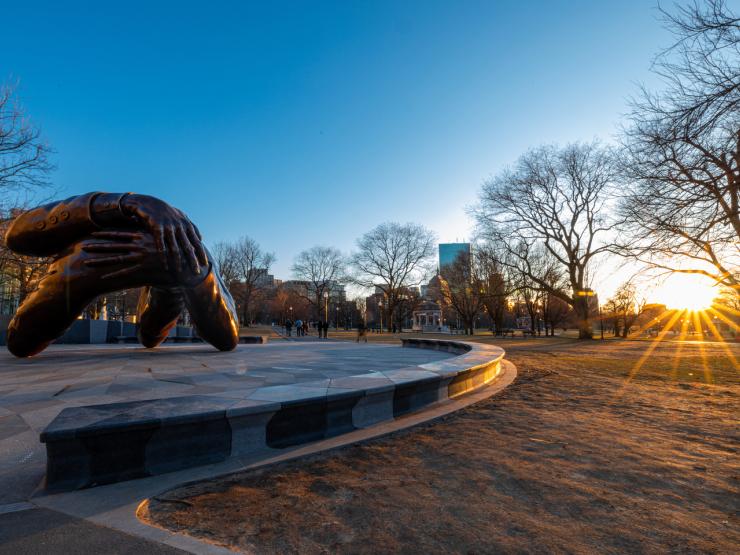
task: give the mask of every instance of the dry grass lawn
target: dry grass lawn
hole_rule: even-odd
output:
[[[566,339],[499,341],[520,373],[515,383],[499,395],[432,423],[356,446],[176,490],[152,501],[141,516],[152,523],[234,549],[263,553],[738,553],[740,549],[740,429],[739,345],[613,341],[583,343]]]

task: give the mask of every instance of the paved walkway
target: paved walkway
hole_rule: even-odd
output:
[[[155,555],[182,555],[186,553],[182,550],[91,523],[85,520],[47,509],[35,509],[19,512],[0,514],[0,555],[87,555],[91,554],[130,555],[150,554]]]
[[[187,553],[226,555],[229,551],[190,537],[146,525],[135,516],[141,502],[184,483],[300,457],[385,434],[445,415],[495,393],[508,385],[517,373],[509,363],[503,362],[504,372],[495,384],[457,399],[450,399],[424,411],[306,445],[277,450],[268,449],[243,457],[232,457],[220,463],[184,469],[180,471],[50,496],[39,489],[44,475],[45,449],[38,439],[39,432],[65,407],[190,395],[243,398],[278,390],[291,393],[307,389],[340,387],[363,375],[382,380],[439,367],[455,366],[447,352],[421,349],[404,349],[395,345],[357,344],[308,337],[300,340],[278,340],[267,345],[242,345],[232,353],[220,353],[204,345],[176,345],[148,351],[137,346],[55,346],[31,360],[21,360],[0,352],[0,554],[144,553],[166,554]],[[491,359],[491,352],[458,356],[458,364],[475,366],[480,358]]]
[[[393,370],[448,358],[449,354],[430,350],[404,349],[398,346],[357,344],[327,340],[315,341],[278,341],[264,345],[241,345],[233,352],[221,353],[206,345],[178,345],[149,350],[136,346],[89,346],[57,345],[30,359],[18,359],[6,352],[0,353],[0,512],[4,505],[26,501],[41,483],[45,469],[45,448],[39,441],[39,432],[66,407],[70,407],[194,395],[234,396],[240,398],[253,394],[259,396],[264,388],[279,385],[285,388],[321,385],[328,388],[332,381],[354,375]]]

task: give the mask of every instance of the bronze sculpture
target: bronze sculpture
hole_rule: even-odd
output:
[[[183,213],[161,200],[147,195],[94,192],[38,207],[22,214],[13,221],[6,235],[6,244],[11,250],[24,255],[55,257],[48,274],[40,281],[38,288],[24,300],[8,326],[7,347],[16,356],[25,357],[37,354],[65,332],[87,305],[100,295],[129,288],[143,287],[137,311],[137,334],[142,344],[150,348],[160,344],[177,321],[183,309],[187,308],[200,337],[220,350],[233,350],[238,342],[238,321],[232,298],[217,272],[212,258],[202,243],[199,231]]]

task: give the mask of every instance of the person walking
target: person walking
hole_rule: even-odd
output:
[[[305,336],[307,335],[308,327],[308,323],[307,321],[303,321],[302,326],[302,335]]]
[[[361,339],[364,339],[364,342],[367,343],[367,328],[364,322],[364,321],[361,320],[358,324],[357,333],[357,337],[356,342],[359,343]]]
[[[288,320],[285,321],[285,326],[286,334],[289,338],[291,335],[292,321],[288,319]]]
[[[302,325],[303,323],[301,319],[297,319],[295,322],[296,336],[299,337],[302,335]]]

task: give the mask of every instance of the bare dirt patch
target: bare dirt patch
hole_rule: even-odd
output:
[[[612,553],[736,553],[740,544],[740,469],[738,465],[740,397],[737,345],[660,343],[640,367],[636,363],[653,343],[620,341],[582,343],[544,340],[506,344],[508,358],[518,366],[517,381],[499,395],[430,424],[336,452],[285,463],[175,490],[152,501],[141,516],[150,523],[232,548],[260,553],[489,553],[493,552]]]

